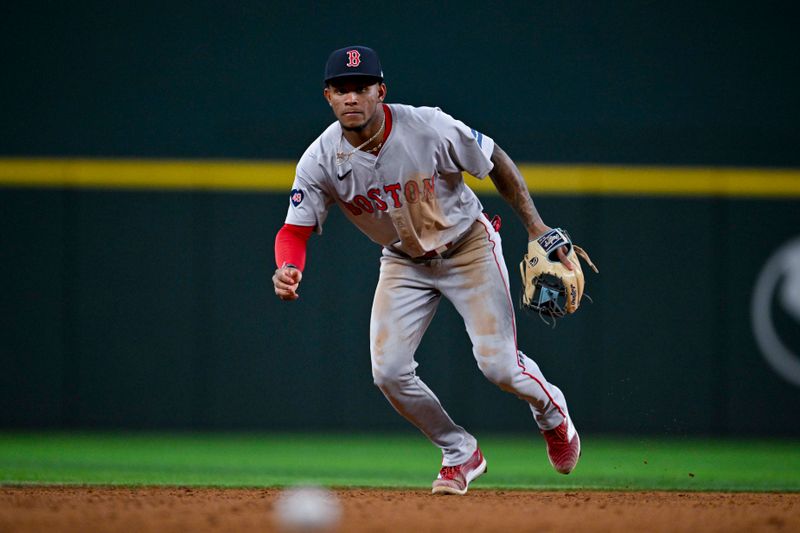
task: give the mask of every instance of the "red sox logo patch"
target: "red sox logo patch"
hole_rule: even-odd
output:
[[[358,67],[361,61],[360,56],[360,52],[356,49],[347,51],[348,59],[347,67]]]
[[[302,190],[298,189],[293,189],[290,194],[290,200],[293,206],[296,207],[300,205],[304,198],[304,194]]]

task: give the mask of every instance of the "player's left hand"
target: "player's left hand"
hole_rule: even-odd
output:
[[[523,284],[522,307],[536,311],[542,316],[558,318],[577,310],[584,293],[585,280],[578,257],[582,259],[597,273],[597,269],[583,249],[573,244],[567,232],[561,229],[551,229],[528,243],[528,250],[519,266]]]
[[[556,252],[558,257],[561,262],[568,270],[573,271],[575,270],[575,267],[568,257],[566,253],[570,250],[565,246],[561,246]]]
[[[575,267],[568,257],[568,253],[570,252],[570,248],[566,245],[558,248],[556,251],[557,256],[564,267],[571,271],[575,271]],[[534,232],[529,232],[529,242],[536,240],[537,238],[553,229],[545,224],[538,224]]]

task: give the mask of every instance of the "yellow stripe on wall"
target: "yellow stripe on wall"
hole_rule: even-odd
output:
[[[221,160],[177,160],[77,159],[0,159],[0,184],[13,186],[146,189],[232,190],[271,191],[287,191],[293,180],[296,163],[282,162],[260,162]]]
[[[295,163],[275,161],[91,159],[42,159],[0,158],[0,185],[19,187],[74,187],[78,188],[198,190],[287,192],[293,182]],[[800,170],[680,167],[613,166],[595,165],[544,165],[522,164],[520,168],[533,194],[586,195],[707,196],[750,197],[800,197]],[[469,186],[481,193],[494,193],[495,189],[489,179],[480,180],[468,178]]]
[[[800,197],[800,170],[750,169],[726,168],[620,166],[586,165],[523,165],[520,169],[531,191],[537,193],[563,194],[685,196]],[[488,182],[481,185],[481,189],[494,187]]]

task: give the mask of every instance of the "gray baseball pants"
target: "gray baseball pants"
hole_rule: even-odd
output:
[[[500,235],[484,217],[480,217],[454,246],[437,258],[422,260],[409,258],[389,248],[384,248],[371,316],[370,340],[373,380],[396,410],[425,434],[443,453],[443,466],[463,464],[477,448],[476,439],[451,419],[436,396],[416,374],[415,352],[433,317],[442,296],[450,300],[463,319],[473,347],[473,355],[481,371],[493,383],[528,403],[538,426],[541,430],[551,429],[562,423],[567,413],[565,398],[561,391],[545,379],[537,364],[517,349],[514,308],[509,288],[508,273],[503,257]]]

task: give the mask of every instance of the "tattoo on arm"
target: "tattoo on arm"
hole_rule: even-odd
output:
[[[524,179],[519,170],[510,158],[499,146],[495,145],[491,160],[495,165],[488,175],[498,191],[503,198],[512,208],[521,219],[530,236],[541,233],[540,229],[544,224],[533,202]]]

